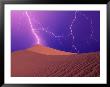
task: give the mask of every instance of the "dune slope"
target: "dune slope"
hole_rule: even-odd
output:
[[[51,77],[96,77],[100,76],[100,53],[98,52],[86,53],[82,53],[80,54],[61,51],[55,50],[54,49],[38,45],[28,49],[20,51],[14,52],[13,51],[12,56],[11,61],[12,59],[11,66],[11,76],[18,77]]]

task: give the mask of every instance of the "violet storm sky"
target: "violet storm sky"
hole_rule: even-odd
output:
[[[82,53],[91,52],[100,51],[100,11],[41,11],[31,10],[25,11],[21,10],[12,10],[11,13],[11,46],[12,52],[14,51],[21,50],[32,47],[33,46],[39,44],[56,49],[65,51],[70,52],[77,52]],[[39,39],[39,43],[38,41]]]

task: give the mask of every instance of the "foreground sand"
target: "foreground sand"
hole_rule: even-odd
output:
[[[17,77],[21,76],[20,77],[24,76],[22,77],[96,77],[100,76],[100,54],[99,52],[85,53],[79,53],[79,54],[67,52],[60,51],[50,48],[38,45],[31,48],[25,50],[14,52],[12,53],[11,68],[11,76]]]

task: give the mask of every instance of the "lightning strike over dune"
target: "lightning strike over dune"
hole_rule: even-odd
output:
[[[75,24],[76,21],[77,23],[77,18],[82,17],[86,18],[83,20],[88,21],[90,28],[89,26],[90,32],[89,30],[90,33],[86,42],[87,42],[88,46],[89,45],[89,41],[92,40],[93,40],[97,41],[94,35],[93,24],[93,22],[91,18],[90,18],[86,15],[79,11],[74,11],[72,15],[72,20],[70,24],[68,26],[70,27],[66,28],[70,31],[69,32],[67,35],[64,35],[63,33],[59,35],[58,35],[50,30],[49,27],[51,26],[47,26],[43,27],[45,26],[37,19],[36,18],[35,22],[36,23],[32,23],[32,20],[30,16],[28,11],[25,11],[25,13],[27,17],[30,27],[30,29],[34,37],[36,45],[37,44],[41,44],[40,37],[39,39],[40,35],[39,37],[40,34],[42,37],[42,33],[45,34],[50,35],[46,37],[52,36],[50,37],[53,39],[54,39],[58,40],[59,44],[61,44],[63,47],[64,43],[63,45],[63,40],[66,40],[66,38],[71,38],[71,39],[70,45],[71,44],[70,48],[72,52],[73,50],[78,53],[80,52],[79,45],[75,43],[75,40],[77,40],[77,36],[75,36],[75,32],[73,31],[73,27]],[[36,27],[35,28],[33,27],[34,25],[32,24],[35,24]]]
[[[30,25],[31,31],[35,38],[35,43],[40,44],[40,40],[38,36],[35,31],[35,29],[34,29],[32,24],[31,19],[27,11],[25,13],[28,19]]]
[[[71,11],[60,11],[62,12],[56,11],[32,11],[32,14],[31,11],[26,10],[24,11],[13,11],[11,12],[12,22],[11,20],[12,28],[12,46],[14,43],[14,47],[12,49],[13,51],[27,48],[33,45],[32,41],[34,41],[34,45],[40,44],[53,48],[69,52],[74,52],[78,53],[91,51],[95,51],[99,50],[100,36],[100,12],[98,11],[91,11],[93,12],[85,11],[77,11],[79,10]],[[15,42],[19,42],[21,43],[18,47]],[[19,30],[20,36],[19,38],[18,36],[18,32]],[[23,43],[24,42],[24,38],[27,44]],[[32,37],[31,39],[30,35],[30,32]],[[20,37],[23,37],[22,40]],[[93,45],[94,45],[94,47],[90,46]],[[22,31],[20,30],[22,27]],[[27,30],[25,29],[29,29],[29,31]],[[18,19],[18,21],[15,20]],[[25,18],[27,19],[24,19]],[[28,35],[30,36],[27,36]]]
[[[41,26],[41,28],[36,28],[38,29],[34,28],[33,27],[30,16],[29,15],[27,11],[25,13],[28,19],[30,26],[32,32],[35,37],[35,40],[37,44],[40,44],[40,40],[36,32],[41,31],[42,31],[50,35],[59,40],[59,38],[65,37],[63,36],[57,35],[52,32],[46,30],[46,27],[45,29],[41,23],[37,21],[39,23],[37,24]]]
[[[70,30],[70,34],[69,34],[66,36],[61,35],[57,35],[52,32],[49,31],[45,28],[43,26],[38,20],[37,23],[37,24],[41,26],[41,28],[35,28],[37,29],[33,28],[33,27],[30,16],[29,15],[27,11],[25,12],[29,22],[31,29],[32,32],[35,37],[37,45],[38,44],[40,44],[40,40],[37,34],[38,31],[42,31],[52,36],[60,41],[60,43],[63,43],[59,40],[62,38],[66,38],[66,37],[71,35],[72,39],[72,50],[74,48],[76,52],[80,52],[79,51],[75,45],[74,44],[74,36],[73,32],[72,27],[77,18],[76,15],[77,11],[74,12],[74,17],[71,23],[69,28]]]

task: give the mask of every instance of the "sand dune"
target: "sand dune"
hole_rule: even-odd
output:
[[[48,55],[71,55],[74,54],[70,52],[60,51],[52,48],[44,47],[46,46],[37,45],[33,47],[28,49],[27,50],[38,53]]]
[[[86,53],[76,54],[68,52],[61,51],[55,50],[51,48],[46,47],[38,45],[31,48],[25,50],[14,52],[12,53],[11,74],[13,76],[17,77],[21,76],[32,77],[86,77],[95,77],[100,76],[100,53],[98,52]]]

